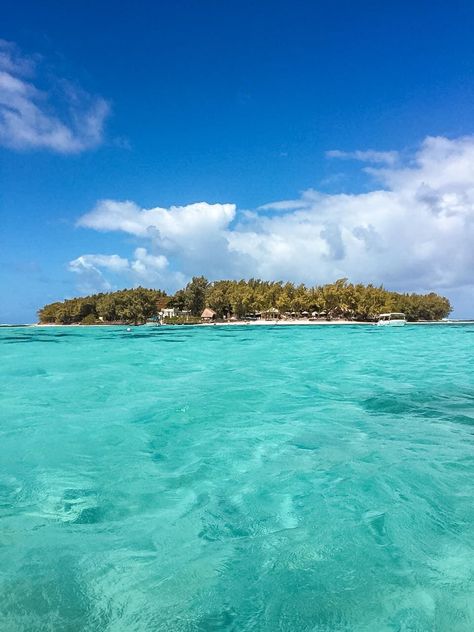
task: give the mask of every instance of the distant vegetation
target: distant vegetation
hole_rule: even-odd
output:
[[[261,281],[257,279],[234,281],[218,281],[210,283],[202,276],[193,278],[188,285],[171,296],[160,290],[138,288],[75,298],[46,305],[38,311],[40,323],[71,324],[75,323],[92,324],[99,322],[114,322],[140,324],[156,316],[165,307],[175,307],[178,312],[184,312],[195,318],[189,320],[193,323],[206,306],[215,310],[217,318],[242,317],[251,314],[272,311],[281,315],[292,314],[297,317],[304,313],[311,314],[315,312],[322,317],[330,319],[343,318],[358,320],[373,320],[382,312],[404,312],[409,320],[439,320],[448,316],[451,311],[449,300],[435,293],[421,294],[391,292],[373,285],[353,284],[344,279],[322,286],[309,287],[290,283]]]
[[[78,323],[90,325],[99,322],[114,322],[140,324],[156,315],[161,308],[160,303],[165,303],[169,300],[165,292],[158,290],[144,289],[146,288],[138,288],[69,299],[61,302],[57,302],[46,305],[37,312],[41,323],[73,324]]]

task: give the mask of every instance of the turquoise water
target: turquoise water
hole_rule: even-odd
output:
[[[61,328],[0,330],[1,373],[0,478],[0,631],[295,631],[471,631],[474,624],[474,326],[408,326],[402,329],[325,326],[194,328]]]

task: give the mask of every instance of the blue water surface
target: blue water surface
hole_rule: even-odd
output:
[[[474,622],[474,326],[409,326],[399,329],[364,326],[270,326],[189,327],[7,328],[0,330],[0,631],[128,631],[261,631],[265,632],[394,631],[473,632]]]

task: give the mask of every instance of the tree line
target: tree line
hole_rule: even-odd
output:
[[[339,279],[333,283],[311,287],[301,284],[297,285],[289,282],[275,282],[256,279],[244,280],[225,280],[210,282],[204,277],[195,277],[182,289],[170,296],[161,290],[147,289],[141,287],[71,299],[46,305],[38,311],[40,323],[71,324],[75,323],[92,324],[99,322],[114,322],[140,324],[157,316],[164,307],[172,307],[198,318],[206,306],[212,308],[218,318],[242,317],[258,313],[277,315],[292,314],[297,316],[316,313],[321,317],[330,319],[341,318],[370,321],[376,319],[381,312],[403,312],[409,321],[424,320],[439,320],[448,316],[452,309],[448,299],[435,293],[422,294],[391,292],[380,286],[349,283],[347,279]]]
[[[46,305],[37,312],[41,323],[73,324],[81,323],[86,324],[96,324],[97,322],[141,324],[156,315],[161,308],[159,303],[165,301],[165,305],[168,298],[165,292],[161,290],[156,290],[139,287],[132,289],[126,289],[118,291],[68,299],[61,302],[56,302]]]

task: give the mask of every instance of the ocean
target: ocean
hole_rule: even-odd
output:
[[[267,326],[190,327],[0,328],[0,628],[1,632],[154,631],[373,632],[396,631],[473,632],[474,620],[474,325],[408,326],[397,329],[362,326]]]

